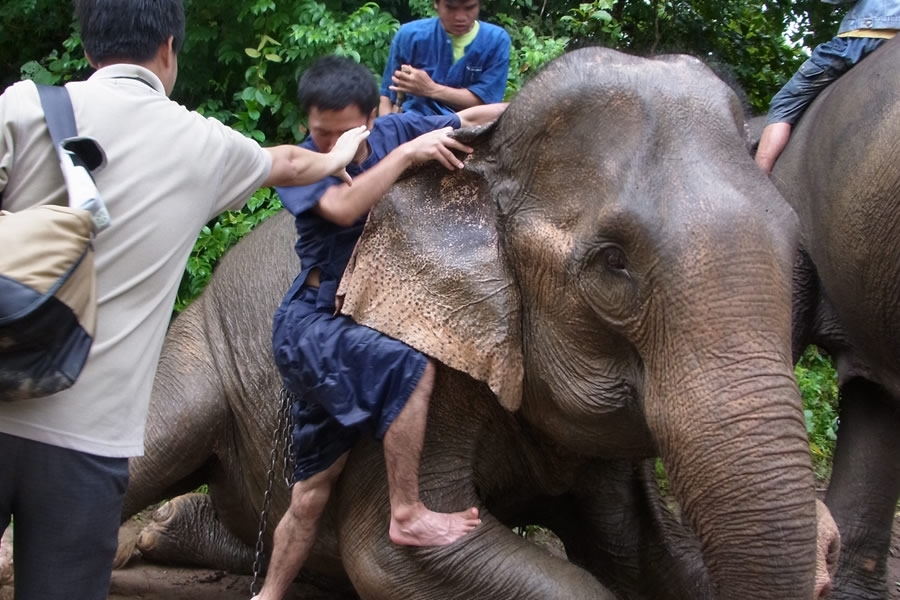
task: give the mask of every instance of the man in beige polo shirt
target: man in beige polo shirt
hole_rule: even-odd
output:
[[[98,282],[98,323],[94,344],[84,370],[72,388],[51,397],[0,404],[0,533],[14,517],[15,593],[19,599],[106,599],[127,475],[127,457],[143,454],[144,425],[156,366],[180,278],[198,232],[214,216],[227,209],[239,209],[259,186],[306,185],[333,173],[347,179],[344,169],[367,134],[363,126],[345,134],[331,153],[320,154],[289,145],[266,149],[218,122],[189,111],[168,98],[177,76],[177,53],[185,36],[182,0],[74,0],[85,52],[96,72],[88,81],[68,84],[79,134],[95,138],[107,153],[108,165],[96,175],[96,183],[109,211],[112,223],[95,241]],[[0,188],[2,209],[15,212],[45,203],[66,204],[66,190],[34,84],[20,81],[0,95]]]

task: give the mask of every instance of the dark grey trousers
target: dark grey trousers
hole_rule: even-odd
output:
[[[61,448],[0,433],[0,533],[13,518],[15,591],[15,600],[103,600],[107,598],[119,527],[124,494],[128,478],[128,459],[103,457]]]

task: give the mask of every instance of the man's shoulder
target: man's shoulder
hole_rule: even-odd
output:
[[[407,38],[429,36],[433,35],[436,31],[439,21],[437,17],[431,17],[408,22],[402,25],[398,31],[395,37]]]
[[[38,105],[40,103],[36,85],[30,80],[23,80],[14,83],[6,88],[0,96],[0,101],[4,102],[13,107],[18,106],[23,103],[30,103]]]
[[[34,82],[26,79],[14,83],[5,88],[2,95],[10,97],[19,97],[22,95],[30,95],[36,93],[36,86]]]
[[[492,40],[504,41],[509,42],[510,40],[508,33],[503,27],[482,21],[479,21],[479,34],[484,36]]]

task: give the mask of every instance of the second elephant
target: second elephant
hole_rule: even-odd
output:
[[[831,481],[825,500],[841,531],[841,557],[831,598],[874,599],[887,598],[886,564],[892,527],[900,490],[900,262],[900,162],[897,155],[900,136],[900,37],[888,42],[828,88],[812,104],[792,134],[791,140],[773,170],[773,180],[796,210],[801,223],[802,248],[795,275],[794,353],[796,357],[812,342],[826,349],[835,360],[840,380],[840,424]]]

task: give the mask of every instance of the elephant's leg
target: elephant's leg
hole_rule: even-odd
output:
[[[357,591],[364,600],[482,599],[515,598],[522,600],[605,600],[613,600],[615,596],[586,571],[515,534],[488,512],[479,500],[471,483],[471,475],[449,472],[460,457],[447,447],[442,453],[432,446],[423,458],[423,472],[433,473],[428,455],[443,454],[443,469],[436,475],[422,477],[422,500],[433,510],[451,512],[462,507],[475,506],[479,507],[482,523],[474,530],[448,546],[420,548],[394,545],[389,538],[390,508],[381,446],[373,442],[362,442],[354,451],[339,488],[339,536],[344,564]]]
[[[230,439],[227,425],[230,413],[224,391],[208,356],[209,348],[207,339],[193,326],[190,318],[197,315],[193,313],[176,319],[168,334],[156,376],[145,431],[145,455],[129,460],[129,482],[123,506],[123,521],[148,506],[165,498],[190,491],[204,482],[201,470],[213,456],[214,447],[225,439]]]
[[[896,402],[879,386],[861,379],[854,379],[841,390],[840,425],[831,481],[825,501],[838,525],[841,537],[841,551],[832,599],[887,599],[886,565],[893,519],[900,490],[900,411]]]
[[[575,494],[574,516],[569,519],[575,526],[559,530],[567,549],[573,548],[570,558],[586,568],[623,598],[666,600],[700,600],[713,597],[698,538],[669,510],[660,494],[652,461],[597,461],[579,478],[580,484]]]
[[[152,519],[141,531],[137,541],[137,548],[145,558],[157,562],[175,565],[198,566],[224,570],[235,573],[252,573],[254,550],[228,531],[217,518],[211,499],[207,494],[192,493],[176,497],[161,506],[153,512]]]

